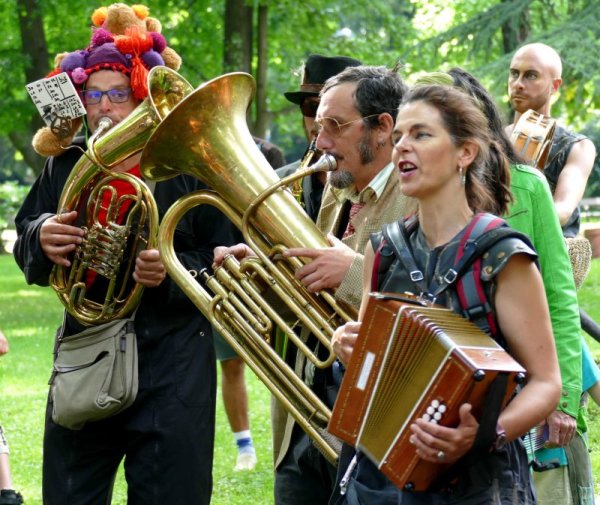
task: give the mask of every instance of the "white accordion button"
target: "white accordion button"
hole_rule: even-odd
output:
[[[447,410],[447,406],[439,401],[434,399],[426,409],[425,413],[421,416],[423,420],[436,424],[442,420],[444,414]]]

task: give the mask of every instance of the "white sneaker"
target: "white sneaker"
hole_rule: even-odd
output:
[[[233,471],[249,471],[254,469],[257,463],[256,453],[251,453],[245,452],[247,453],[242,453],[238,454],[236,464]]]

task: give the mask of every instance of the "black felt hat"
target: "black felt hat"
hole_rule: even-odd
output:
[[[309,56],[305,63],[304,68],[302,82],[300,86],[300,91],[290,92],[283,93],[287,100],[299,105],[306,96],[317,96],[327,79],[339,73],[347,67],[363,65],[360,61],[352,58],[340,56],[332,57],[328,57],[316,54]]]

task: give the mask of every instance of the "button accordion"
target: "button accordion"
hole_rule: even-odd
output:
[[[331,433],[360,450],[400,489],[412,491],[424,491],[433,487],[438,479],[449,468],[448,464],[427,462],[417,456],[415,448],[409,441],[411,433],[409,427],[419,418],[453,428],[459,424],[458,408],[464,403],[472,404],[474,417],[480,418],[485,397],[492,382],[499,374],[508,374],[507,387],[502,402],[503,407],[514,393],[517,384],[523,381],[525,371],[502,347],[470,321],[445,308],[428,303],[409,295],[372,293],[370,297],[354,350],[343,379],[328,427]]]
[[[557,121],[549,116],[545,116],[530,109],[525,112],[514,127],[510,140],[516,151],[526,163],[541,170],[545,167],[552,144]]]

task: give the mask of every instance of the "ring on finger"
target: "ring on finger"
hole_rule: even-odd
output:
[[[439,461],[444,461],[446,458],[446,453],[443,451],[441,450],[437,452],[436,456]]]

